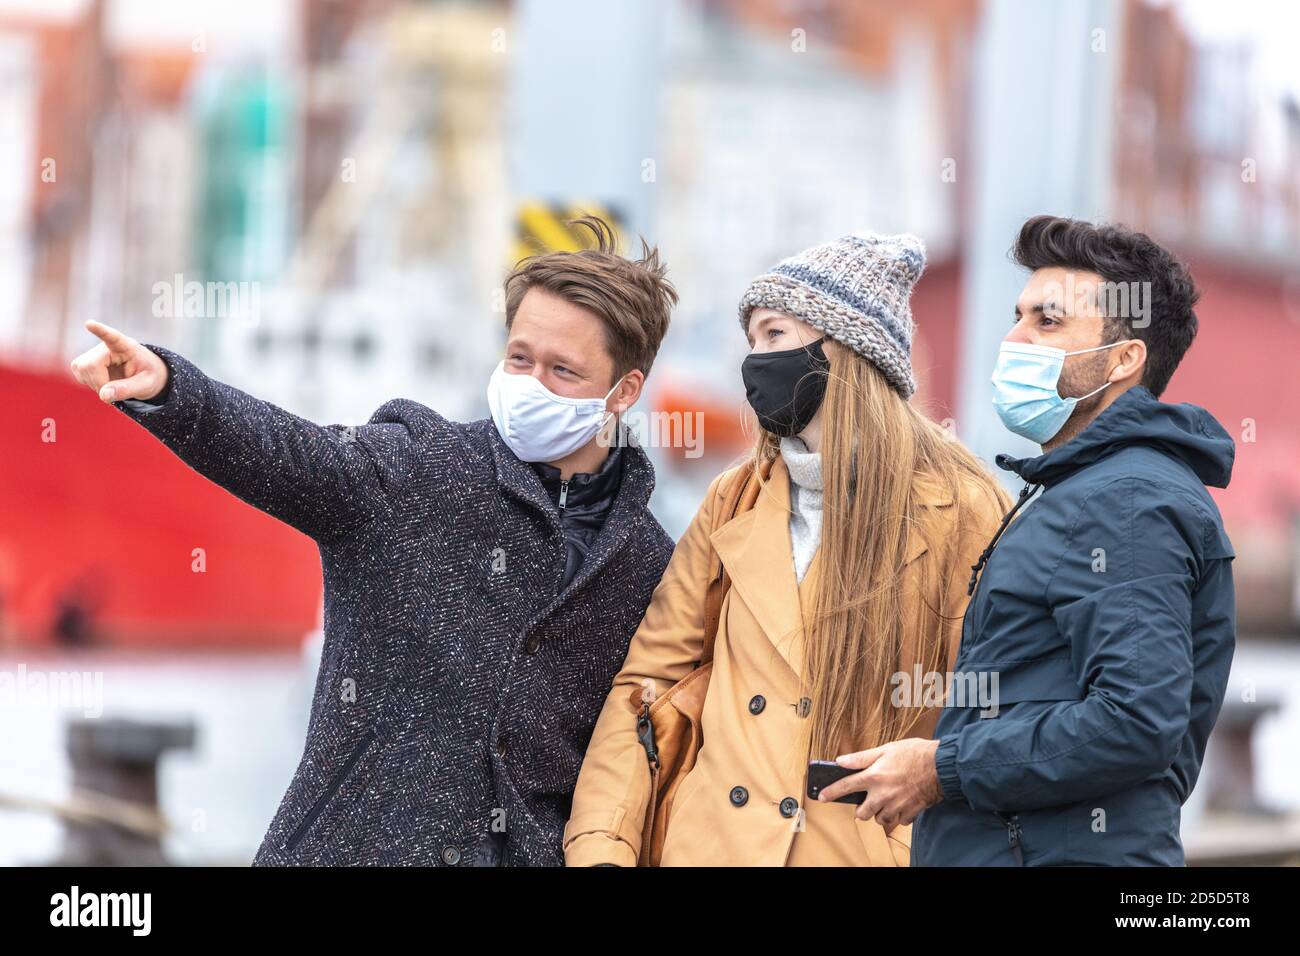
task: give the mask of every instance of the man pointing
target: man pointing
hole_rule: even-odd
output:
[[[216,380],[168,349],[144,345],[100,323],[86,324],[101,343],[71,363],[77,378],[146,428],[200,474],[313,538],[319,546],[324,579],[324,644],[303,757],[256,856],[255,864],[562,865],[561,837],[583,753],[611,682],[671,553],[672,543],[646,507],[655,479],[646,453],[631,444],[616,416],[636,402],[669,322],[676,295],[654,250],[631,262],[614,253],[613,235],[603,221],[578,220],[596,236],[598,248],[526,259],[507,280],[506,350],[487,387],[492,419],[458,424],[409,399],[390,400],[361,427],[319,426]]]

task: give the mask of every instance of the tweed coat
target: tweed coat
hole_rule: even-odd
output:
[[[673,550],[672,541],[647,509],[655,474],[643,450],[628,446],[620,490],[597,540],[574,579],[564,589],[565,547],[558,512],[535,473],[504,445],[490,419],[458,424],[411,400],[389,400],[362,427],[319,426],[216,380],[168,349],[150,346],[168,365],[170,382],[161,404],[116,403],[194,469],[244,500],[316,540],[324,577],[324,642],[303,755],[254,861],[256,865],[466,865],[474,862],[491,833],[505,832],[505,861],[518,865],[562,865],[561,836],[582,758],[604,699]]]

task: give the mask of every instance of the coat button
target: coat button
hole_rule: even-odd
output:
[[[538,651],[540,644],[540,638],[535,634],[528,637],[526,644],[526,651],[530,654],[534,654]]]
[[[811,699],[807,697],[802,697],[796,705],[798,716],[806,718],[809,714],[811,709]]]
[[[764,710],[766,703],[765,698],[761,695],[756,695],[751,698],[748,705],[749,711],[752,715],[758,715]]]
[[[458,864],[462,858],[461,851],[455,846],[450,845],[443,848],[442,855],[443,861],[448,865],[454,866]]]
[[[780,812],[783,817],[788,818],[795,816],[799,809],[799,805],[796,799],[792,797],[786,797],[780,802],[779,807]]]
[[[748,799],[748,792],[746,788],[742,786],[736,786],[730,792],[730,801],[734,806],[739,807],[745,805]]]

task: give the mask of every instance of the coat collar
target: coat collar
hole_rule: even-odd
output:
[[[598,535],[574,578],[537,619],[546,617],[567,597],[590,580],[626,542],[635,527],[639,527],[648,513],[647,505],[655,484],[654,469],[645,452],[636,442],[635,434],[620,424],[623,437],[622,460],[622,477],[614,502]],[[558,509],[535,470],[518,458],[502,440],[494,425],[489,421],[487,427],[498,487],[503,492],[526,504],[542,515],[555,534],[562,534]]]
[[[1205,485],[1223,488],[1229,484],[1235,456],[1235,444],[1221,424],[1206,409],[1187,403],[1165,403],[1160,401],[1143,385],[1127,389],[1070,441],[1040,456],[1019,459],[1003,454],[995,458],[998,467],[1014,472],[1028,483],[1052,486],[1078,470],[1096,463],[1130,445],[1145,445],[1187,465]]]
[[[488,420],[485,426],[493,461],[497,484],[501,491],[530,506],[543,515],[555,529],[559,530],[559,517],[554,505],[550,500],[538,475],[524,462],[519,459],[504,442],[492,421]]]
[[[797,581],[793,564],[793,546],[789,531],[790,503],[788,470],[778,455],[752,509],[726,523],[712,534],[710,540],[732,580],[731,587],[736,590],[785,662],[797,676],[802,676],[804,611],[809,608],[821,573],[822,552],[819,547],[802,582]],[[934,481],[916,478],[912,490],[922,508],[944,508],[952,504],[952,493]],[[928,546],[920,532],[914,529],[908,536],[906,562],[911,562],[926,552]]]
[[[731,588],[740,596],[769,639],[797,676],[802,670],[801,654],[802,618],[793,562],[792,542],[789,531],[790,502],[788,473],[782,459],[778,456],[751,509],[727,522],[709,537],[731,580]]]

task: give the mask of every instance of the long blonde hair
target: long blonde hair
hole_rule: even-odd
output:
[[[910,644],[923,674],[947,671],[947,630],[960,616],[956,607],[927,607],[921,615],[904,606],[904,567],[910,532],[920,528],[914,482],[919,475],[943,489],[953,498],[953,529],[963,528],[963,507],[970,508],[972,489],[1002,506],[1009,501],[1004,491],[971,452],[906,402],[872,363],[843,346],[827,350],[830,365],[822,415],[823,513],[818,576],[810,609],[805,614],[803,691],[813,702],[805,734],[807,756],[822,759],[905,737],[926,711],[892,704],[893,675],[899,671],[903,648]],[[963,574],[969,569],[956,567],[956,533],[925,544],[943,559],[924,563],[927,579],[936,573]],[[764,466],[779,454],[779,438],[760,428],[754,451],[755,465]],[[921,581],[921,595],[932,593],[932,580]]]

